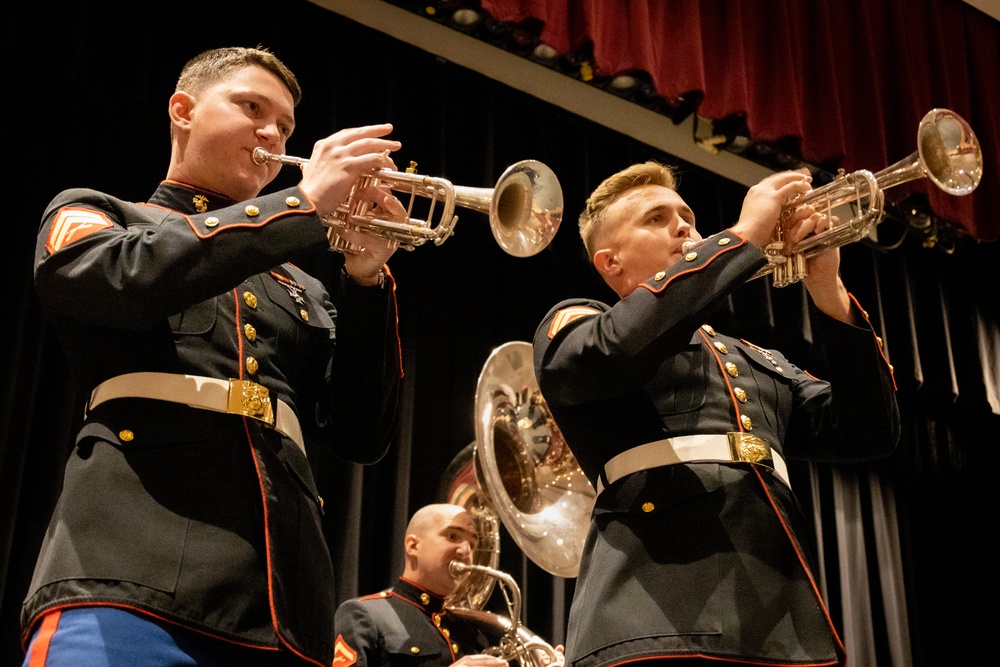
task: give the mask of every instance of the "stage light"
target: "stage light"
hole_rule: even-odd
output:
[[[483,18],[480,12],[470,8],[460,8],[455,11],[448,20],[448,25],[453,28],[467,34],[474,33],[481,23]]]
[[[551,68],[555,68],[560,55],[555,49],[548,45],[540,42],[534,49],[531,54],[530,59],[544,66]]]

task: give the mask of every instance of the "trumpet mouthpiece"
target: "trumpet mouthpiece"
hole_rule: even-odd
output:
[[[705,243],[704,239],[700,241],[689,240],[682,244],[681,249],[683,253],[687,253],[697,249]]]
[[[261,166],[265,165],[269,158],[270,153],[261,147],[258,147],[253,150],[252,156],[253,162]]]

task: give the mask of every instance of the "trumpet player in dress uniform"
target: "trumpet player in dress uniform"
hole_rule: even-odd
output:
[[[671,168],[647,161],[610,176],[589,195],[579,228],[594,267],[621,299],[612,305],[589,299],[568,300],[554,306],[539,325],[533,341],[535,374],[552,415],[597,494],[568,621],[566,654],[573,667],[601,667],[661,659],[668,665],[844,665],[846,651],[820,594],[807,533],[788,475],[787,459],[833,462],[864,461],[889,454],[898,442],[899,422],[892,372],[867,315],[839,278],[839,250],[834,247],[808,258],[805,282],[813,312],[813,331],[827,371],[816,378],[782,354],[730,336],[712,327],[713,312],[739,287],[767,264],[763,252],[790,198],[810,191],[810,178],[803,169],[772,174],[748,190],[738,222],[692,249],[684,244],[701,241],[694,214],[677,191]],[[830,220],[808,206],[785,210],[791,243],[826,229]]]
[[[393,280],[384,264],[393,251],[389,244],[357,230],[343,233],[363,251],[344,258],[340,275],[328,285],[288,262],[314,250],[334,259],[323,217],[338,209],[361,174],[394,164],[388,154],[400,148],[388,124],[345,129],[317,142],[296,186],[261,196],[281,165],[253,161],[257,147],[280,155],[292,133],[301,90],[293,73],[268,49],[232,47],[203,52],[186,63],[167,105],[172,149],[166,176],[144,204],[84,188],[58,193],[44,213],[37,244],[35,278],[38,295],[70,358],[92,389],[84,421],[66,467],[64,487],[45,538],[22,613],[27,665],[330,665],[333,659],[334,572],[321,527],[322,514],[339,511],[320,498],[307,452],[323,446],[345,459],[365,464],[381,459],[398,424],[397,395],[401,370]],[[406,214],[400,201],[373,187],[358,194],[390,216]]]
[[[471,563],[478,543],[478,531],[475,520],[463,506],[446,503],[426,505],[413,514],[406,531],[404,572],[392,587],[378,593],[346,601],[338,608],[335,619],[335,630],[337,634],[335,667],[404,667],[418,664],[422,667],[507,667],[507,660],[487,652],[493,641],[478,624],[470,622],[445,606],[448,597],[457,591],[462,580],[451,575],[450,564],[454,561],[467,565]],[[554,648],[553,667],[562,667],[563,646]]]

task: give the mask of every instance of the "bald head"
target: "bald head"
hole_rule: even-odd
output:
[[[463,507],[452,504],[439,503],[427,505],[417,510],[412,516],[406,529],[406,533],[421,536],[425,535],[428,530],[433,529],[442,522],[446,522],[456,515],[466,511]]]
[[[464,507],[451,504],[431,504],[423,507],[413,514],[407,528],[404,544],[406,559],[403,577],[438,595],[446,596],[454,592],[459,582],[452,577],[448,568],[451,561],[455,560],[465,563],[471,563],[473,553],[478,543],[476,524]]]

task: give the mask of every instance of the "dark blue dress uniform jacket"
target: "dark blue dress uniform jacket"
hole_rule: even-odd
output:
[[[675,436],[748,432],[766,441],[787,460],[858,461],[885,455],[895,447],[900,426],[891,371],[865,313],[855,304],[855,326],[839,322],[816,311],[816,336],[830,373],[827,382],[808,375],[781,354],[716,332],[708,323],[715,308],[766,263],[761,251],[731,232],[723,232],[691,258],[673,265],[612,307],[596,301],[574,300],[555,305],[539,326],[534,339],[534,363],[541,393],[589,481],[597,488],[605,463],[616,455],[641,444]],[[839,665],[844,652],[812,574],[803,518],[790,489],[767,468],[749,463],[695,463],[662,466],[624,476],[597,496],[568,622],[567,659],[576,667],[597,667],[662,656],[709,656],[758,664]]]
[[[345,601],[338,609],[335,618],[335,630],[337,634],[335,667],[446,667],[465,655],[481,653],[490,646],[490,634],[479,624],[443,607],[444,599],[401,577],[394,587],[376,594]]]
[[[296,187],[237,204],[217,194],[164,181],[146,204],[131,203],[91,190],[69,190],[55,197],[45,213],[37,247],[35,277],[38,295],[68,355],[92,386],[119,374],[143,371],[253,380],[294,409],[305,437],[306,450],[324,445],[346,460],[367,464],[383,457],[397,424],[397,393],[401,372],[394,286],[362,287],[341,274],[336,308],[325,285],[285,261],[303,252],[327,248],[326,232],[309,200]],[[50,524],[22,612],[25,641],[46,611],[84,604],[109,605],[140,611],[217,637],[247,645],[274,648],[280,644],[318,664],[330,665],[333,655],[334,575],[321,527],[322,504],[306,454],[291,439],[255,419],[163,401],[123,397],[99,405],[87,415],[66,468],[63,491]]]

